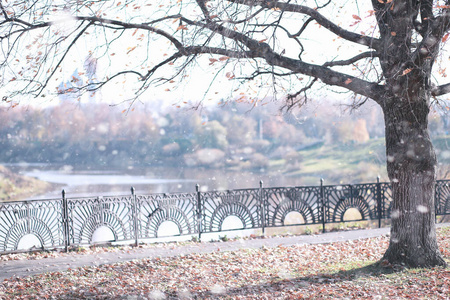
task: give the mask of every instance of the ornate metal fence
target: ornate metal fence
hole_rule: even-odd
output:
[[[0,203],[0,252],[11,252],[17,250],[20,242],[25,235],[32,235],[36,237],[44,248],[53,248],[63,246],[65,240],[63,210],[63,201],[60,199],[56,200],[46,200],[19,202]]]
[[[156,194],[144,196],[135,196],[137,211],[137,220],[135,236],[142,239],[155,238],[159,237],[158,230],[162,223],[169,221],[175,223],[178,230],[178,235],[192,235],[198,233],[197,204],[196,195],[192,193],[178,193],[176,194]]]
[[[259,188],[224,191],[200,192],[198,185],[195,193],[183,193],[136,195],[133,188],[129,196],[66,198],[64,190],[61,199],[23,201],[0,203],[0,253],[14,252],[21,248],[20,244],[26,236],[33,237],[38,240],[42,249],[63,248],[92,244],[95,232],[102,227],[108,228],[112,234],[111,240],[117,242],[128,242],[138,244],[140,240],[144,240],[161,237],[159,228],[165,222],[172,222],[176,227],[180,236],[188,235],[200,238],[203,233],[216,233],[227,229],[223,227],[226,219],[231,216],[237,217],[243,225],[238,229],[260,229],[296,225],[322,224],[324,231],[326,224],[346,221],[345,214],[350,208],[359,211],[360,219],[351,221],[377,220],[380,227],[382,220],[390,217],[392,194],[390,184],[378,182],[365,184],[324,186],[322,181],[320,186],[298,187],[263,188],[261,183]],[[450,181],[437,181],[435,189],[436,215],[450,215]],[[294,212],[297,216],[294,222],[287,222],[287,216]]]
[[[447,181],[441,180],[443,181],[437,181],[435,188],[435,202],[436,208],[435,210],[437,215],[450,215],[450,180],[445,180]]]

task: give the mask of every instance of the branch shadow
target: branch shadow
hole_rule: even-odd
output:
[[[404,267],[399,266],[387,265],[382,262],[378,262],[362,267],[333,273],[326,273],[312,274],[308,276],[284,279],[276,276],[268,277],[267,281],[259,285],[248,285],[236,288],[228,288],[224,294],[215,294],[209,291],[197,294],[196,297],[202,299],[204,298],[212,299],[228,298],[231,294],[234,297],[244,297],[251,294],[252,295],[259,292],[272,292],[270,293],[284,292],[290,289],[300,290],[298,289],[307,289],[313,286],[318,286],[328,284],[334,284],[348,281],[352,281],[363,278],[374,277],[396,273],[404,270]]]

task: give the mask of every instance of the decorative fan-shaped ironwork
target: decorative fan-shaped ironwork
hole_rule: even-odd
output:
[[[259,190],[255,189],[256,190],[238,190],[222,192],[213,192],[203,193],[202,203],[204,220],[204,228],[205,232],[214,232],[221,231],[224,220],[230,216],[235,216],[241,220],[244,229],[258,228],[260,225],[260,210],[261,206],[258,200],[259,198]]]
[[[191,228],[189,220],[185,214],[179,208],[175,207],[167,207],[165,208],[157,208],[156,210],[149,214],[147,224],[146,222],[145,228],[144,235],[148,237],[152,236],[156,238],[158,235],[158,229],[163,222],[170,221],[176,224],[178,228],[180,235],[193,233],[193,228]]]
[[[20,240],[25,236],[29,234],[36,236],[40,243],[41,248],[45,245],[55,245],[55,240],[51,231],[42,220],[34,218],[24,219],[24,218],[18,220],[8,231],[6,235],[7,237],[4,243],[4,250],[17,250]]]
[[[140,237],[143,238],[154,238],[158,237],[158,230],[161,224],[167,221],[175,223],[178,228],[180,235],[191,234],[196,233],[196,198],[195,194],[160,194],[144,196],[138,196],[139,209],[140,209],[139,217]]]
[[[344,221],[344,216],[348,209],[354,208],[358,210],[361,215],[362,220],[371,219],[371,212],[368,203],[361,197],[352,197],[348,198],[342,198],[334,209],[333,216],[333,222],[339,221],[342,222]]]
[[[240,219],[243,225],[243,229],[252,228],[257,228],[255,219],[252,215],[248,208],[242,204],[237,202],[235,203],[227,203],[219,205],[214,211],[211,217],[211,221],[209,225],[209,231],[212,232],[218,231],[222,231],[222,226],[225,219],[230,216],[234,216]]]
[[[304,220],[304,224],[310,224],[318,222],[319,217],[318,214],[318,201],[319,189],[314,187],[299,187],[295,188],[281,188],[267,189],[265,195],[266,195],[267,203],[266,208],[268,212],[268,221],[267,226],[284,226],[286,217],[291,212],[296,212],[300,214]]]
[[[348,209],[353,208],[357,209],[361,215],[362,220],[372,219],[377,215],[376,184],[365,184],[363,185],[357,185],[353,186],[349,185],[343,186],[326,186],[325,192],[328,208],[328,219],[332,222],[344,222],[344,216]]]
[[[436,188],[436,213],[442,215],[450,214],[450,185],[448,181],[437,181]]]
[[[78,234],[75,239],[81,244],[91,243],[94,232],[98,229],[102,227],[106,227],[110,229],[114,236],[114,241],[121,240],[126,240],[131,239],[130,232],[127,232],[126,225],[116,213],[110,211],[104,210],[104,211],[96,213],[92,215],[80,226],[80,230]]]
[[[42,247],[47,248],[61,246],[63,243],[63,237],[62,218],[61,214],[62,208],[61,200],[43,200],[37,201],[6,203],[0,203],[0,251],[13,251],[18,249],[19,243],[23,237],[30,234],[35,236],[39,240]]]
[[[102,197],[90,198],[68,199],[69,233],[71,245],[86,244],[91,243],[94,232],[101,227],[107,227],[112,231],[115,241],[122,240],[131,240],[134,236],[133,232],[132,211],[132,197]]]
[[[390,183],[382,183],[380,184],[381,194],[381,203],[382,201],[381,210],[382,218],[390,218],[392,209],[393,200],[393,196],[392,187]]]

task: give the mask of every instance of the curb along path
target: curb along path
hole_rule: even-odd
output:
[[[67,271],[65,270],[86,266],[96,266],[147,258],[170,257],[185,255],[192,253],[206,253],[218,251],[235,251],[241,249],[257,249],[263,247],[270,247],[328,243],[376,237],[389,234],[391,228],[379,228],[373,229],[332,232],[316,235],[306,235],[282,237],[272,237],[256,239],[228,241],[229,242],[208,242],[198,243],[181,246],[177,245],[167,244],[163,247],[135,248],[110,252],[106,252],[87,254],[76,253],[49,258],[0,261],[0,280],[7,279],[13,277],[23,277],[42,273]],[[437,224],[437,227],[450,226],[450,223]]]

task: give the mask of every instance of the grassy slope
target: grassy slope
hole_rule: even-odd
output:
[[[24,199],[33,195],[41,193],[51,188],[51,184],[46,182],[40,181],[34,178],[19,175],[14,173],[7,168],[0,165],[0,202],[5,201],[14,201]]]
[[[385,142],[383,138],[369,140],[365,143],[341,144],[323,144],[308,148],[299,151],[302,157],[302,162],[300,170],[289,173],[289,175],[303,177],[306,184],[317,184],[317,177],[325,178],[327,184],[370,182],[374,182],[379,174],[382,180],[387,180],[387,176],[385,168]],[[441,171],[438,176],[441,178],[444,177],[450,163],[450,136],[444,136],[433,139],[436,150]]]

